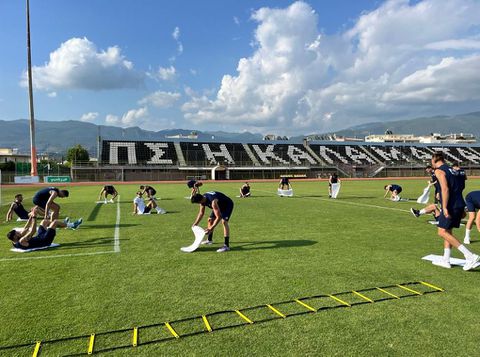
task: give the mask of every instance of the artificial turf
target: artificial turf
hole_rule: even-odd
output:
[[[120,194],[119,253],[114,253],[117,204],[95,204],[101,186],[70,186],[70,198],[56,199],[62,207],[60,216],[83,217],[85,223],[77,230],[59,230],[55,242],[62,244],[59,248],[33,253],[12,253],[6,237],[0,241],[0,289],[2,293],[0,321],[0,347],[32,342],[26,347],[0,351],[1,355],[32,355],[34,342],[149,325],[226,310],[232,310],[304,297],[421,280],[443,288],[446,292],[347,308],[335,309],[257,324],[216,331],[215,327],[227,322],[211,318],[213,332],[151,344],[141,343],[170,336],[164,325],[139,330],[140,345],[103,353],[110,356],[127,355],[343,355],[477,355],[480,338],[478,304],[480,270],[465,273],[461,268],[443,269],[419,258],[429,253],[442,254],[443,246],[434,226],[427,223],[430,217],[414,218],[409,211],[410,207],[422,207],[414,202],[393,202],[383,199],[383,186],[389,181],[344,181],[337,201],[328,198],[326,182],[293,182],[295,197],[282,199],[276,195],[276,182],[252,182],[252,198],[237,199],[240,183],[205,183],[201,191],[219,190],[233,198],[235,206],[231,221],[231,252],[219,254],[214,251],[223,244],[221,225],[215,230],[214,246],[203,246],[191,254],[182,253],[179,248],[191,244],[193,237],[190,228],[199,209],[184,198],[190,194],[185,184],[155,184],[160,206],[168,211],[167,215],[132,216],[132,202],[138,185],[116,185]],[[89,337],[43,345],[40,356],[87,353]],[[131,344],[131,330],[96,338],[94,351],[114,346]],[[19,191],[26,197],[25,204],[29,208],[35,187],[11,188],[3,185],[1,215],[5,215],[9,198]],[[403,197],[415,200],[426,184],[426,179],[416,180],[394,180],[403,187]],[[206,329],[199,321],[175,325],[179,334]],[[480,233],[473,232],[471,250],[480,253]],[[470,178],[465,192],[480,189],[480,181]],[[18,222],[1,224],[3,235]],[[265,311],[251,311],[252,319],[261,319]],[[463,239],[464,226],[455,232]],[[463,258],[456,250],[454,256]]]

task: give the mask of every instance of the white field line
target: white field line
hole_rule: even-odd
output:
[[[88,256],[98,255],[120,253],[120,225],[119,227],[120,221],[120,199],[117,202],[117,212],[115,228],[114,235],[114,249],[110,251],[91,252],[85,253],[59,254],[61,255],[36,256],[29,256],[13,258],[1,258],[0,262],[7,261],[33,260],[42,259],[48,259],[69,257]],[[21,253],[24,254],[32,254],[31,253]]]
[[[121,214],[120,207],[120,195],[118,195],[117,204],[117,214],[115,227],[114,236],[114,251],[115,253],[119,253],[120,251],[120,239],[119,241],[120,235],[120,220]]]
[[[333,199],[329,199],[317,197],[295,196],[293,197],[308,199],[318,200],[333,203],[343,204],[357,206],[374,208],[386,210],[391,210],[409,213],[411,211],[402,209],[382,206],[369,204],[359,203],[341,200]],[[274,196],[277,194],[264,190],[254,189],[254,191],[264,192],[266,193],[270,193]]]

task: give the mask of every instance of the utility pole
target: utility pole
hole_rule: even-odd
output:
[[[30,124],[30,131],[31,153],[31,176],[37,176],[37,159],[36,155],[35,134],[35,124],[34,113],[33,94],[32,77],[31,54],[30,31],[30,21],[29,0],[26,0],[26,11],[27,33],[27,68],[28,78],[29,100]]]

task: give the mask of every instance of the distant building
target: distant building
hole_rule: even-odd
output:
[[[454,133],[445,135],[437,133],[432,133],[429,135],[420,136],[416,136],[412,134],[395,134],[388,130],[384,135],[369,135],[365,137],[365,142],[381,142],[386,143],[390,142],[395,143],[413,143],[446,144],[467,144],[476,143],[476,139],[474,135],[470,134],[458,133]]]
[[[0,148],[0,163],[5,163],[10,161],[16,163],[26,163],[30,162],[30,155],[24,154],[20,154],[18,153],[18,149],[12,148],[14,149],[8,148]]]
[[[169,135],[164,136],[169,139],[190,139],[197,140],[198,138],[198,133],[196,132],[190,132],[192,133],[185,135],[183,134]]]
[[[285,141],[290,139],[286,136],[278,136],[274,134],[268,134],[264,136],[263,140],[266,141],[283,140]]]
[[[352,142],[363,142],[364,140],[363,138],[351,137],[342,136],[334,134],[314,134],[304,137],[308,141],[330,141],[347,142],[345,141]]]

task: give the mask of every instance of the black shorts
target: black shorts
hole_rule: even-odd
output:
[[[223,207],[219,207],[222,220],[229,221],[230,218],[234,207],[233,202],[230,203]],[[215,213],[212,209],[212,211],[210,215],[210,219],[215,219],[216,217]]]
[[[105,186],[104,189],[107,194],[113,195],[115,192],[115,190],[113,186]]]
[[[48,199],[44,199],[34,196],[33,199],[33,204],[40,207],[40,208],[45,209],[46,205],[48,201]]]
[[[145,208],[143,212],[143,214],[147,214],[150,213],[152,207],[150,206],[145,206]]]
[[[56,234],[56,230],[53,228],[46,228],[46,229],[42,226],[40,226],[37,231],[37,235],[34,237],[29,241],[29,245],[27,249],[43,247],[50,246],[54,239]]]
[[[462,208],[458,209],[457,207],[457,209],[449,210],[449,218],[446,218],[443,213],[443,210],[440,211],[440,214],[438,218],[438,222],[439,222],[437,227],[449,230],[460,227],[461,220],[464,213],[464,209]]]

